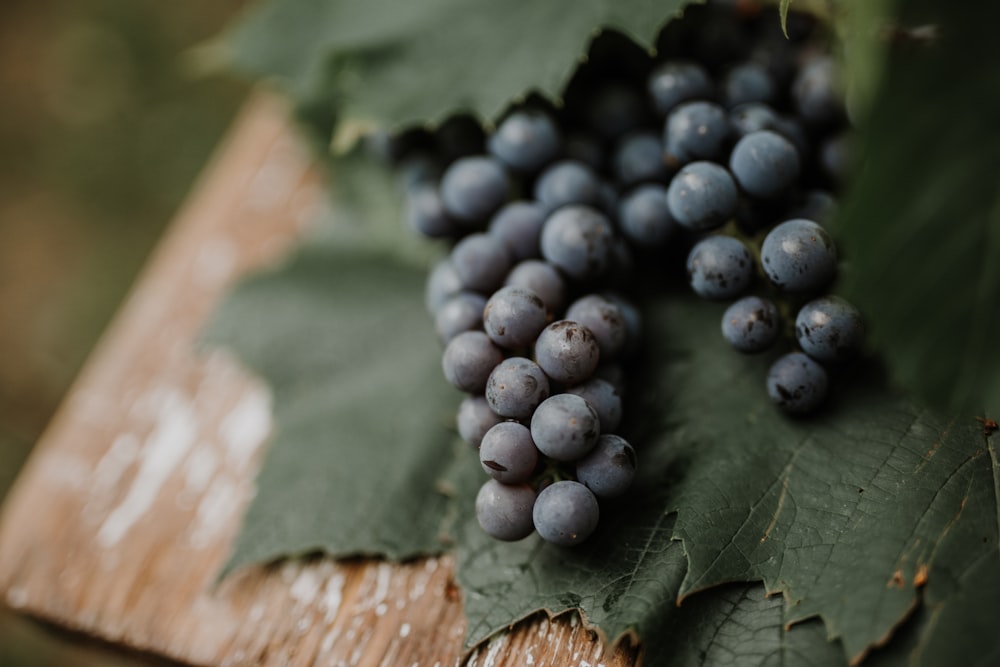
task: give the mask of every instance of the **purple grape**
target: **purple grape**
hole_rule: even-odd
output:
[[[783,222],[772,229],[765,238],[761,247],[761,263],[767,277],[776,287],[787,292],[798,293],[818,291],[828,286],[836,275],[837,265],[836,249],[832,237],[817,223],[804,219],[794,219]]]
[[[486,303],[486,299],[475,292],[462,291],[449,298],[444,304],[440,306],[435,314],[435,328],[440,340],[446,343],[462,332],[478,329],[482,326],[482,316]]]
[[[540,257],[540,240],[541,230],[547,216],[544,208],[534,202],[516,201],[507,204],[499,210],[490,222],[488,233],[502,242],[513,262]]]
[[[547,220],[542,230],[541,243],[542,254],[545,259],[571,277],[582,281],[598,277],[608,269],[612,260],[613,233],[611,224],[607,217],[593,208],[581,205],[569,205],[556,210]]]
[[[506,172],[501,164],[493,158],[484,156],[460,158],[450,165],[443,175],[440,186],[441,196],[445,209],[453,218],[467,225],[478,226],[486,221],[507,199],[509,184]]]
[[[568,385],[580,384],[590,378],[598,364],[600,355],[598,343],[591,332],[585,327],[573,321],[561,320],[551,324],[542,331],[535,343],[535,356],[538,364],[547,376],[558,382]]]
[[[683,102],[702,99],[710,99],[714,97],[714,86],[706,70],[696,63],[684,61],[674,61],[661,64],[650,75],[647,84],[650,96],[659,115],[665,118],[675,107]]]
[[[442,366],[446,379],[459,390],[471,393],[481,393],[486,387],[487,380],[495,367],[503,361],[503,352],[481,331],[467,331],[457,335],[449,341],[443,353]]]
[[[535,172],[556,158],[561,150],[561,139],[559,130],[549,114],[537,109],[520,109],[512,113],[501,122],[496,131],[488,140],[488,147],[491,154],[512,170],[526,173]]]
[[[550,314],[561,310],[565,301],[566,284],[563,278],[554,266],[544,261],[531,259],[523,261],[514,266],[508,275],[506,281],[506,286],[528,289],[538,295],[545,305],[547,310]]]
[[[484,471],[494,479],[505,484],[517,484],[529,481],[539,460],[539,452],[532,439],[528,428],[516,421],[505,421],[497,424],[487,432],[483,438],[479,452],[481,465]]]
[[[580,459],[595,446],[600,435],[600,420],[596,410],[583,398],[575,394],[562,393],[550,397],[539,405],[532,416],[530,430],[532,439],[541,453],[556,461],[574,461]]]
[[[577,480],[589,489],[599,498],[613,498],[623,495],[631,485],[636,473],[636,455],[634,449],[625,439],[613,434],[601,435],[595,448],[583,458],[578,461],[576,467]]]
[[[556,482],[542,490],[535,500],[533,511],[533,520],[534,528],[544,540],[559,546],[573,546],[586,540],[594,531],[598,525],[600,512],[598,501],[592,492],[580,483],[566,480]]]
[[[623,348],[627,337],[626,325],[624,315],[618,305],[597,294],[590,294],[582,297],[573,302],[566,311],[565,318],[574,321],[590,330],[598,344],[601,358],[606,361],[616,359]]]
[[[769,397],[786,412],[792,415],[802,415],[813,411],[821,405],[826,396],[828,384],[827,373],[818,363],[803,353],[794,352],[785,355],[776,360],[769,370],[766,384]]]
[[[690,284],[695,293],[705,299],[726,299],[734,297],[743,292],[749,285],[753,276],[754,262],[749,250],[740,240],[727,236],[709,236],[698,242],[689,253],[687,260],[687,270]]]
[[[676,233],[678,225],[669,211],[666,188],[657,184],[644,184],[634,189],[622,199],[619,207],[618,222],[623,235],[638,246],[652,248],[660,246]]]
[[[711,102],[698,101],[684,103],[675,108],[667,119],[664,137],[666,162],[668,166],[676,167],[698,160],[715,160],[724,154],[730,135],[730,129],[728,115],[724,108]]]
[[[620,185],[626,187],[645,182],[666,182],[669,178],[669,173],[664,160],[663,147],[659,136],[652,132],[644,131],[630,134],[619,143],[613,154],[613,164],[615,177]]]
[[[485,391],[485,397],[491,409],[500,416],[515,419],[528,419],[540,403],[549,397],[549,380],[539,365],[526,358],[512,357],[503,361],[494,368],[488,379]]]
[[[768,349],[777,339],[781,331],[781,320],[777,307],[772,301],[755,296],[747,296],[733,303],[723,315],[721,327],[724,338],[738,351],[746,353],[757,353]]]
[[[508,349],[518,349],[530,346],[547,323],[547,314],[544,302],[533,292],[527,289],[516,287],[504,287],[493,294],[487,302],[483,315],[485,332],[496,344]]]
[[[566,389],[566,393],[579,396],[594,408],[598,416],[602,433],[610,433],[615,431],[619,425],[622,417],[622,401],[621,396],[615,385],[608,381],[595,376],[586,382]]]
[[[461,230],[460,226],[448,215],[444,208],[437,188],[432,185],[424,185],[409,192],[406,199],[406,217],[409,227],[415,231],[429,238],[442,238],[455,236],[459,234]]]
[[[468,290],[490,293],[502,284],[512,262],[503,242],[485,233],[474,233],[464,238],[455,245],[451,255],[451,259],[457,273]]]
[[[504,420],[491,410],[487,401],[483,396],[468,396],[462,400],[458,409],[456,421],[459,434],[461,438],[472,446],[478,448],[485,434],[494,426]]]
[[[464,286],[461,279],[455,270],[453,265],[449,259],[443,259],[435,264],[428,276],[425,288],[425,305],[428,312],[432,315],[450,298],[460,292]]]
[[[784,193],[794,184],[800,173],[800,159],[796,148],[789,140],[777,133],[768,129],[748,134],[738,141],[731,154],[729,164],[732,175],[742,190],[751,196],[763,199],[772,199]]]
[[[727,170],[723,167],[712,162],[698,161],[687,165],[672,179],[667,192],[667,201],[669,212],[677,223],[688,229],[695,231],[707,231],[719,227],[736,214],[739,202],[739,196],[735,183]]]
[[[541,173],[535,184],[534,191],[534,199],[549,212],[560,207],[571,204],[582,204],[596,207],[601,205],[601,181],[595,172],[583,163],[570,160],[562,160],[551,165]]]
[[[854,357],[860,350],[864,339],[865,329],[860,311],[846,300],[838,296],[828,295],[813,300],[802,306],[796,318],[796,335],[798,343],[804,352],[815,360],[826,363],[841,363]]]
[[[490,478],[481,488],[476,497],[476,514],[479,524],[486,533],[496,539],[506,541],[516,541],[528,536],[534,531],[533,520],[533,508],[536,501],[536,492],[528,484],[506,485]]]

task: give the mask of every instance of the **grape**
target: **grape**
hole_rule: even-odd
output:
[[[584,398],[573,394],[564,393],[552,396],[541,403],[532,416],[530,424],[531,435],[537,449],[548,457],[557,461],[575,461],[582,457],[594,447],[600,434],[600,421],[597,412]]]
[[[837,210],[837,203],[832,194],[823,190],[807,190],[796,197],[788,218],[803,218],[823,223],[828,223],[836,218]]]
[[[601,432],[610,433],[617,429],[622,417],[622,402],[620,394],[613,383],[598,377],[593,377],[586,382],[566,389],[566,393],[579,396],[594,408],[599,418]]]
[[[486,299],[480,295],[473,292],[462,291],[449,298],[435,313],[435,328],[440,340],[446,343],[462,332],[480,328],[482,324],[482,316],[486,303]]]
[[[753,276],[754,264],[750,252],[740,240],[727,236],[710,236],[699,241],[691,250],[687,259],[687,270],[690,284],[695,293],[706,299],[727,299],[738,295],[748,287]]]
[[[716,163],[700,161],[688,164],[673,178],[667,191],[668,210],[678,224],[695,231],[707,231],[718,227],[736,214],[739,202],[739,198],[736,186],[728,171]]]
[[[535,293],[527,289],[516,287],[503,287],[492,295],[486,304],[483,316],[485,333],[498,345],[508,349],[524,348],[532,344],[546,324],[547,318],[545,304]]]
[[[529,429],[520,423],[513,421],[506,421],[495,425],[483,438],[479,452],[482,469],[494,479],[505,484],[517,484],[529,481],[539,460],[539,452],[531,438]]]
[[[865,329],[862,317],[857,308],[843,298],[831,295],[818,298],[807,303],[800,309],[796,319],[796,335],[799,345],[806,354],[817,361],[829,363],[844,362],[857,354],[863,342]]]
[[[763,65],[753,62],[747,62],[734,66],[726,75],[722,84],[722,90],[723,98],[727,106],[731,108],[739,105],[753,102],[760,103],[769,103],[774,99],[776,92],[776,86],[767,70]]]
[[[617,305],[623,316],[626,328],[626,339],[623,351],[623,356],[630,354],[637,348],[641,337],[642,327],[642,320],[640,311],[635,305],[616,292],[612,291],[605,291],[602,294],[607,300]]]
[[[714,87],[706,70],[698,64],[684,61],[665,62],[653,70],[648,80],[648,89],[656,111],[662,116],[667,116],[679,103],[701,99],[711,99],[714,95]]]
[[[509,184],[507,175],[501,164],[493,158],[482,156],[460,158],[450,165],[443,175],[440,187],[442,200],[446,211],[458,221],[474,226],[484,223],[507,199]]]
[[[549,114],[537,109],[522,109],[512,113],[503,120],[495,132],[488,140],[488,148],[490,153],[512,170],[520,172],[535,172],[556,158],[560,152],[561,144],[560,132]]]
[[[590,207],[581,205],[570,205],[555,211],[544,223],[541,238],[541,250],[544,258],[571,277],[581,281],[598,277],[608,269],[612,260],[613,231],[610,222],[605,215]]]
[[[452,250],[451,258],[457,274],[468,289],[486,293],[491,292],[501,285],[512,263],[510,256],[501,240],[485,233],[474,233],[459,241]]]
[[[536,501],[536,492],[528,484],[506,485],[490,478],[481,488],[477,495],[475,507],[477,519],[483,530],[493,538],[505,541],[516,541],[528,536],[534,531],[533,520],[533,508]]]
[[[613,155],[614,174],[619,184],[626,187],[645,182],[667,182],[669,175],[664,159],[663,148],[660,138],[654,132],[638,132],[626,136],[618,145]]]
[[[506,281],[507,286],[524,288],[532,291],[543,301],[549,313],[554,313],[562,309],[565,299],[566,286],[563,278],[554,266],[541,260],[530,259],[521,262],[514,266],[508,275]]]
[[[491,410],[487,401],[483,396],[468,396],[461,401],[456,419],[458,432],[461,438],[474,447],[480,447],[482,439],[486,433],[494,426],[504,420]]]
[[[436,188],[441,174],[441,166],[437,158],[430,154],[422,151],[415,151],[407,155],[400,163],[397,168],[398,180],[402,184],[404,192],[410,192],[426,186],[432,186]]]
[[[546,210],[536,203],[525,201],[516,201],[507,204],[498,211],[489,224],[488,233],[502,242],[512,261],[517,261],[538,257],[540,253],[539,245],[541,230],[546,218]]]
[[[730,125],[735,136],[740,138],[751,133],[763,130],[775,130],[780,123],[781,117],[774,109],[766,104],[758,102],[749,102],[735,106],[729,111]]]
[[[446,379],[459,390],[471,393],[480,393],[485,389],[487,381],[492,371],[503,359],[503,353],[490,339],[487,335],[479,331],[467,331],[459,334],[450,340],[445,349],[442,359],[442,366]]]
[[[595,448],[583,458],[577,462],[576,469],[577,480],[588,488],[599,498],[611,498],[621,496],[630,487],[636,472],[636,457],[634,449],[625,439],[613,434],[601,435]]]
[[[718,158],[724,154],[730,135],[730,129],[728,116],[724,108],[711,102],[698,101],[684,103],[674,109],[667,119],[664,138],[666,161],[669,166],[679,166],[697,160],[710,160]]]
[[[828,56],[818,56],[803,65],[791,87],[792,97],[799,115],[808,124],[815,126],[826,126],[840,121],[844,116],[843,98],[839,89],[839,73],[833,59]]]
[[[729,164],[733,176],[741,188],[751,196],[766,199],[773,198],[785,192],[796,180],[800,171],[800,162],[797,150],[791,142],[779,134],[768,130],[763,130],[746,135],[738,141],[731,154]]]
[[[454,236],[458,234],[460,229],[457,224],[445,211],[437,188],[431,185],[424,185],[413,190],[409,193],[406,200],[407,208],[407,221],[411,229],[430,238],[438,238]]]
[[[733,303],[725,312],[722,319],[722,332],[725,339],[738,351],[746,353],[756,353],[768,349],[777,339],[781,331],[781,320],[777,307],[772,301],[755,296],[747,296]]]
[[[646,118],[645,104],[641,95],[629,85],[615,82],[611,82],[603,85],[593,94],[584,109],[585,118],[590,128],[607,140],[614,140],[625,134],[642,126]]]
[[[595,530],[599,521],[599,504],[593,493],[583,485],[577,482],[565,480],[556,482],[542,490],[535,500],[533,511],[533,520],[534,528],[544,540],[559,546],[573,546],[586,540]]]
[[[599,347],[593,335],[587,328],[568,320],[561,320],[548,325],[541,333],[535,343],[535,357],[538,364],[547,376],[558,382],[571,385],[586,381],[593,373],[599,361]]]
[[[598,345],[602,359],[609,361],[617,357],[623,348],[627,337],[626,326],[623,313],[618,305],[597,294],[589,294],[578,299],[569,306],[565,314],[566,319],[574,321],[588,329],[592,334]]]
[[[512,357],[503,361],[494,368],[488,379],[485,391],[485,397],[491,409],[500,416],[515,419],[526,419],[532,415],[538,405],[549,396],[549,381],[542,369],[535,363],[528,359],[520,357]]]
[[[450,298],[463,289],[463,284],[453,265],[449,259],[444,259],[435,264],[428,276],[425,288],[425,305],[428,312],[432,315]]]
[[[827,287],[836,275],[837,263],[836,251],[832,238],[821,226],[812,221],[804,219],[792,219],[776,226],[765,238],[761,248],[761,260],[764,271],[768,278],[775,286],[784,291],[795,293],[816,291]]]
[[[677,231],[677,224],[670,212],[667,203],[667,189],[657,184],[645,184],[636,188],[623,198],[619,206],[618,223],[623,235],[638,246],[653,248],[661,245]]]
[[[821,147],[819,155],[819,163],[834,184],[841,185],[846,181],[851,161],[851,137],[849,133],[844,132],[826,140]]]
[[[585,164],[569,160],[563,160],[555,163],[542,172],[535,184],[534,193],[535,198],[545,209],[550,211],[569,204],[584,204],[597,207],[601,205],[601,182],[597,175]]]
[[[769,370],[766,384],[768,393],[771,399],[786,412],[793,415],[801,415],[814,411],[823,401],[827,392],[828,382],[826,371],[815,361],[803,353],[793,352],[785,355],[776,360]]]

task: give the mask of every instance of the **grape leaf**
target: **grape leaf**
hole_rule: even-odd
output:
[[[497,116],[513,98],[534,91],[557,100],[595,33],[602,28],[614,28],[634,38],[641,46],[650,47],[660,27],[687,3],[683,0],[600,0],[592,2],[517,0],[496,3],[490,0],[428,0],[411,3],[388,0],[270,0],[258,5],[234,26],[218,46],[219,57],[236,69],[257,76],[272,76],[284,81],[295,97],[316,97],[316,88],[331,85],[337,89],[344,117],[367,119],[388,127],[439,121],[458,111],[469,111],[489,120]]]
[[[960,4],[917,0],[902,0],[897,23],[901,37],[894,41],[869,115],[861,129],[859,172],[841,218],[840,241],[852,267],[844,291],[866,313],[872,339],[887,361],[897,384],[933,403],[978,415],[1000,413],[1000,349],[992,338],[1000,326],[1000,195],[995,178],[1000,168],[1000,134],[996,130],[1000,99],[995,77],[1000,65],[993,27],[1000,21],[1000,7],[992,3],[973,13]],[[924,38],[905,31],[922,25]],[[926,95],[929,81],[934,82],[934,95]]]

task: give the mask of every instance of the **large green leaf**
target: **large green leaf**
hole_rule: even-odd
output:
[[[1000,349],[993,338],[1000,327],[1000,189],[996,178],[1000,170],[1000,90],[996,76],[1000,66],[1000,52],[995,47],[995,27],[1000,19],[1000,4],[988,3],[973,9],[961,3],[944,3],[931,0],[902,0],[899,28],[936,28],[937,38],[930,40],[901,31],[891,52],[860,138],[861,168],[842,217],[842,244],[852,265],[846,290],[867,315],[874,342],[887,359],[897,384],[939,405],[950,406],[970,414],[1000,413]]]

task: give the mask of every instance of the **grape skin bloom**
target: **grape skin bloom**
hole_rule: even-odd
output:
[[[533,510],[537,495],[533,488],[527,484],[515,485],[505,485],[491,478],[481,488],[477,495],[475,506],[477,519],[484,531],[493,538],[504,541],[515,541],[525,538],[534,531],[533,520]]]
[[[765,238],[761,248],[761,261],[765,274],[774,285],[783,291],[797,293],[817,291],[827,287],[836,275],[837,265],[836,249],[832,238],[827,231],[815,222],[804,219],[794,219],[783,222],[772,229]]]
[[[587,454],[597,443],[600,433],[600,419],[595,409],[580,396],[565,393],[552,396],[541,403],[533,414],[530,425],[531,437],[539,451],[555,461],[575,461]]]
[[[556,482],[545,488],[538,494],[533,510],[533,521],[535,529],[544,540],[559,546],[574,546],[586,540],[594,531],[598,525],[600,513],[598,501],[592,492],[583,485],[574,481],[565,480]]]

